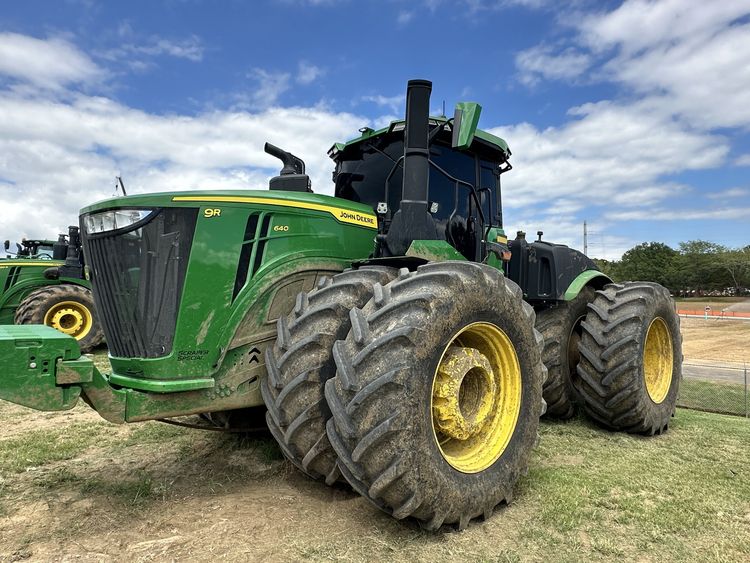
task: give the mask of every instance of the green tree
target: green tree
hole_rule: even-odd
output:
[[[728,273],[733,286],[737,292],[741,288],[745,288],[750,287],[750,245],[740,249],[733,249],[724,251],[720,256],[719,261],[721,267]]]
[[[723,257],[728,251],[726,247],[708,241],[697,240],[680,243],[680,259],[678,260],[677,273],[680,284],[680,289],[688,289],[700,292],[715,290],[723,290],[734,285],[732,278],[728,271],[723,265]]]
[[[750,245],[741,248],[731,249],[719,244],[702,240],[695,240],[680,243],[678,251],[665,244],[657,242],[642,243],[625,252],[620,261],[613,261],[594,259],[597,267],[615,281],[637,280],[658,282],[676,293],[689,292],[722,291],[734,287],[736,292],[742,288],[750,288]]]
[[[592,258],[598,269],[615,281],[622,281],[619,275],[619,261],[611,261],[604,259]]]
[[[676,278],[675,260],[679,253],[667,245],[659,242],[650,242],[640,244],[625,252],[620,262],[614,269],[619,279],[626,280],[652,281],[673,289]]]

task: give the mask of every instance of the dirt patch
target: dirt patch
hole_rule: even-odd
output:
[[[512,536],[501,532],[508,519],[493,520],[464,533],[427,534],[413,522],[401,523],[375,509],[345,486],[331,488],[310,480],[281,459],[268,436],[244,442],[235,437],[168,428],[158,443],[141,430],[157,423],[112,428],[116,436],[105,445],[88,448],[73,459],[49,463],[5,478],[1,484],[3,504],[0,519],[0,561],[28,560],[49,561],[71,560],[82,561],[120,560],[135,561],[191,560],[203,559],[287,561],[305,559],[363,561],[384,558],[392,560],[431,561],[440,558],[445,541],[472,559],[483,559],[511,544]],[[498,538],[492,547],[471,540],[489,533]],[[525,514],[525,507],[504,510],[512,520]],[[21,425],[38,430],[31,418]]]
[[[717,362],[750,363],[750,322],[733,320],[726,320],[711,318],[707,320],[696,318],[681,318],[681,330],[683,337],[683,354],[686,360],[712,360]]]
[[[82,404],[72,410],[60,412],[50,412],[46,413],[33,410],[8,403],[4,403],[0,415],[0,424],[2,424],[2,438],[8,438],[21,435],[29,431],[25,423],[29,423],[37,430],[50,430],[62,428],[73,423],[104,423],[100,416],[90,408]]]

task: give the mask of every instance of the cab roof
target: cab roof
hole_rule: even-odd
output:
[[[328,150],[328,156],[334,160],[346,149],[355,146],[361,142],[394,132],[403,131],[405,124],[405,120],[393,120],[388,126],[377,130],[367,127],[360,129],[361,136],[342,143],[336,143]],[[477,129],[470,150],[477,150],[480,144],[485,151],[489,149],[496,153],[500,160],[507,160],[512,154],[505,140],[481,129]],[[446,123],[449,119],[445,116],[430,116],[429,121],[430,126],[433,127]],[[451,125],[446,125],[446,131],[451,131]]]

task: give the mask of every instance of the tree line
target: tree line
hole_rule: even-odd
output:
[[[674,249],[667,245],[659,242],[644,242],[625,252],[619,261],[594,260],[600,269],[616,281],[635,280],[656,282],[666,286],[674,295],[702,295],[706,294],[741,295],[750,294],[750,245],[739,248],[731,248],[708,241],[697,240],[679,243],[679,249]]]

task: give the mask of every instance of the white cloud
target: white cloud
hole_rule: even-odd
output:
[[[721,200],[729,198],[739,198],[747,196],[750,196],[750,189],[746,188],[735,187],[724,190],[708,194],[707,193],[707,197],[711,199],[717,199]]]
[[[608,205],[616,198],[637,204],[651,204],[673,192],[673,187],[659,179],[663,176],[681,171],[711,168],[722,163],[728,150],[726,140],[718,136],[686,131],[680,124],[640,103],[628,104],[602,102],[573,108],[570,113],[575,119],[560,127],[540,130],[528,123],[492,129],[491,132],[509,140],[514,170],[503,179],[513,196],[505,199],[505,207],[522,207],[538,203],[540,195],[547,201],[568,198],[589,205]]]
[[[182,40],[173,40],[162,38],[153,38],[149,44],[137,46],[132,46],[132,51],[136,53],[141,53],[152,56],[166,55],[179,58],[184,58],[194,62],[202,61],[203,57],[204,48],[200,39],[196,36],[191,36],[190,38]]]
[[[591,56],[576,49],[570,47],[559,50],[554,47],[546,45],[539,45],[518,53],[515,58],[515,64],[518,69],[521,82],[531,87],[542,79],[561,80],[570,80],[583,74],[591,64]]]
[[[612,203],[625,208],[653,206],[669,198],[693,191],[689,186],[673,183],[666,183],[654,185],[643,185],[635,187],[634,189],[622,191],[613,195],[611,202]]]
[[[281,163],[263,152],[263,142],[269,141],[304,158],[316,193],[332,193],[331,173],[333,165],[325,153],[334,142],[347,139],[363,125],[374,125],[367,118],[320,108],[289,108],[269,107],[252,111],[214,111],[196,115],[158,115],[129,107],[106,97],[86,95],[68,90],[65,96],[25,96],[7,88],[0,92],[0,200],[3,206],[2,237],[19,239],[23,236],[52,236],[76,222],[78,210],[86,204],[113,195],[116,174],[123,176],[129,194],[160,191],[206,189],[267,189],[269,177],[278,173]],[[266,102],[275,98],[272,89],[263,95]]]
[[[364,96],[360,99],[364,102],[369,102],[381,107],[386,107],[396,114],[403,113],[406,99],[404,94],[394,95],[396,96],[370,95]]]
[[[415,14],[413,11],[407,10],[400,10],[397,16],[397,24],[403,26],[409,23],[414,18]]]
[[[693,126],[708,129],[720,127],[750,127],[750,106],[745,93],[750,90],[750,25],[747,21],[750,5],[746,0],[729,0],[707,4],[698,0],[664,0],[660,2],[641,0],[629,0],[611,12],[581,18],[578,24],[579,42],[604,60],[602,79],[612,80],[633,89],[636,93],[650,97],[654,106],[660,106],[662,112],[680,116]]]
[[[647,220],[652,221],[695,220],[715,219],[718,220],[731,220],[750,219],[750,207],[728,207],[726,208],[702,209],[650,209],[607,212],[604,216],[605,219],[617,221]]]
[[[520,81],[530,87],[543,80],[610,82],[619,86],[618,98],[572,107],[568,114],[574,119],[558,127],[539,129],[528,124],[497,128],[495,132],[509,139],[513,155],[514,171],[504,179],[508,212],[534,218],[545,217],[534,198],[568,202],[555,221],[571,227],[584,212],[575,210],[577,202],[589,216],[601,216],[601,240],[606,240],[613,222],[636,220],[686,220],[709,219],[738,220],[746,218],[748,207],[718,208],[714,205],[725,198],[743,198],[747,192],[736,187],[711,196],[670,180],[669,175],[725,165],[731,148],[730,138],[714,133],[721,128],[750,128],[750,105],[746,100],[750,85],[750,26],[748,0],[706,4],[695,0],[626,0],[616,9],[587,15],[580,10],[559,12],[558,22],[562,28],[573,28],[575,34],[552,47],[543,43],[515,55]],[[697,208],[672,210],[664,203],[692,190]],[[739,166],[750,165],[750,155],[742,155],[733,162]],[[704,209],[697,198],[704,198]]]
[[[520,82],[532,86],[541,80],[570,80],[586,73],[587,81],[609,81],[625,86],[627,92],[649,100],[652,106],[667,115],[679,116],[692,126],[709,130],[720,127],[750,127],[750,105],[746,100],[746,94],[750,89],[750,25],[747,18],[750,13],[750,4],[745,0],[727,0],[706,5],[702,0],[627,0],[613,11],[590,14],[568,10],[558,16],[563,26],[576,29],[576,36],[553,47],[541,44],[520,52],[516,56]]]
[[[545,238],[580,248],[583,219],[588,217],[590,230],[597,237],[590,237],[590,255],[617,260],[623,252],[639,241],[612,234],[612,222],[651,217],[652,209],[675,195],[689,191],[689,187],[664,180],[665,176],[687,170],[709,169],[722,164],[729,149],[727,140],[720,136],[686,130],[680,122],[653,109],[648,104],[601,102],[572,108],[570,114],[573,119],[561,126],[539,129],[527,123],[494,128],[489,131],[508,140],[512,151],[513,171],[503,176],[504,212],[509,234],[519,225],[532,233],[540,226],[546,232]]]
[[[126,65],[133,70],[140,72],[156,67],[154,59],[161,57],[170,57],[186,59],[192,62],[199,62],[203,60],[205,48],[202,41],[198,36],[194,35],[184,39],[170,39],[154,35],[147,38],[140,38],[127,21],[121,23],[118,28],[118,35],[121,39],[117,47],[102,51],[99,55],[102,59]]]
[[[325,74],[325,70],[306,61],[300,61],[298,65],[298,70],[296,78],[296,81],[301,84],[306,85],[310,84]]]
[[[0,73],[17,80],[31,83],[39,87],[56,90],[70,84],[94,83],[104,77],[105,72],[86,55],[65,39],[60,38],[38,39],[33,37],[11,33],[0,33]]]
[[[666,46],[690,41],[694,38],[704,39],[727,27],[731,23],[747,14],[750,8],[745,0],[725,0],[714,2],[709,6],[700,0],[626,0],[614,11],[586,16],[577,24],[586,43],[599,50],[615,47],[619,47],[624,55],[630,55],[652,48],[657,45]]]
[[[303,5],[307,5],[315,7],[322,6],[331,6],[349,1],[347,0],[284,0],[285,2],[292,3],[298,3]]]
[[[450,2],[446,0],[422,0],[421,4],[433,13],[439,8],[445,5],[458,12],[473,15],[480,12],[491,11],[497,11],[511,7],[520,7],[534,10],[542,8],[548,5],[552,4],[551,0],[451,0]]]
[[[246,101],[253,107],[258,108],[265,108],[276,104],[280,96],[291,88],[291,74],[287,72],[270,72],[259,68],[255,68],[247,75],[258,83],[257,88],[251,93]]]

